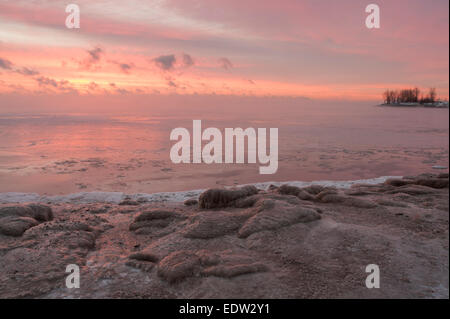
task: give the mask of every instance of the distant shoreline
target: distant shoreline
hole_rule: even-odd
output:
[[[449,108],[449,106],[448,102],[437,102],[435,103],[427,103],[423,104],[417,103],[388,103],[390,104],[384,103],[378,105],[380,106],[401,107],[414,107],[433,108]]]

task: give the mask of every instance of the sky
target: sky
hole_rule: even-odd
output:
[[[70,1],[50,0],[0,0],[0,108],[4,108],[17,97],[26,97],[34,101],[44,100],[51,96],[130,97],[165,95],[287,97],[334,100],[380,100],[384,89],[397,89],[416,86],[423,88],[435,87],[441,99],[449,99],[449,2],[445,0],[416,0],[376,1],[380,8],[381,29],[368,29],[365,24],[367,14],[364,10],[371,0],[296,0],[261,1],[251,0],[126,0],[74,0]],[[67,14],[64,9],[71,2],[80,7],[80,29],[68,29],[65,24]]]

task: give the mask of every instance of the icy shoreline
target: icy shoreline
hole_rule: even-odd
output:
[[[0,204],[0,283],[0,298],[85,298],[162,299],[185,298],[216,299],[274,298],[299,299],[448,298],[448,234],[449,180],[447,172],[438,174],[427,173],[384,181],[387,177],[354,181],[292,182],[288,184],[315,187],[273,186],[287,183],[264,183],[255,185],[268,190],[257,191],[254,187],[245,187],[234,190],[208,190],[194,202],[166,202],[193,196],[202,191],[151,194],[85,193],[62,196],[41,196],[34,194],[9,194],[9,199],[32,200],[31,204]],[[369,263],[378,265],[383,272],[380,289],[367,289],[365,268]],[[65,289],[67,264],[80,266],[80,289]],[[53,201],[53,203],[35,203],[34,199]],[[324,187],[317,184],[337,186],[337,188]]]
[[[36,193],[30,193],[10,192],[0,193],[0,204],[19,203],[33,202],[38,203],[46,203],[50,204],[57,203],[87,204],[92,203],[106,203],[117,204],[125,200],[131,200],[145,202],[182,202],[193,197],[200,195],[205,189],[198,189],[196,190],[174,192],[165,192],[148,194],[144,193],[128,194],[121,192],[98,192],[100,191],[75,193],[64,195],[40,195]],[[403,178],[400,176],[384,176],[376,178],[347,181],[320,181],[306,182],[298,181],[254,183],[235,186],[253,185],[259,189],[267,190],[270,185],[279,186],[285,184],[300,187],[306,187],[311,185],[332,186],[339,188],[349,188],[353,185],[358,184],[370,184],[372,185],[382,183],[390,178]]]

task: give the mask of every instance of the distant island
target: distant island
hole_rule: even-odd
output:
[[[449,107],[449,102],[440,100],[437,96],[436,89],[431,87],[426,95],[422,93],[418,87],[412,89],[392,90],[386,90],[383,94],[383,99],[384,101],[382,105],[395,106],[422,106],[426,107],[447,108]]]

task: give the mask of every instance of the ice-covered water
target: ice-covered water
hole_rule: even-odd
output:
[[[124,110],[119,113],[45,113],[41,112],[13,113],[5,108],[0,108],[0,193],[35,193],[39,196],[65,195],[85,192],[90,197],[118,198],[124,194],[150,194],[260,183],[291,181],[347,181],[376,178],[380,176],[404,176],[436,171],[448,167],[449,109],[379,107],[371,103],[326,103],[275,99],[259,106],[260,99],[251,105],[242,105],[231,99],[229,105],[214,105],[165,107],[156,112],[153,107],[143,110]],[[173,144],[169,138],[171,130],[177,127],[184,127],[191,131],[193,119],[202,120],[203,128],[216,127],[222,130],[227,127],[279,128],[279,166],[275,175],[259,175],[260,164],[173,164],[170,160],[170,149]]]

